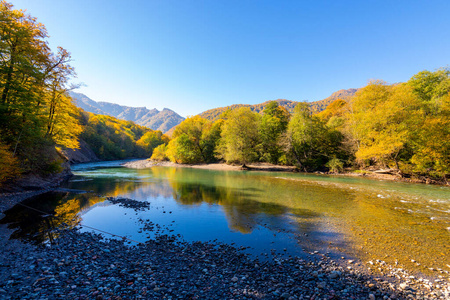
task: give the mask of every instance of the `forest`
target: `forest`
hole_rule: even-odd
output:
[[[152,155],[153,148],[163,143],[167,143],[168,139],[159,131],[155,131],[128,121],[122,121],[112,117],[91,114],[83,111],[75,106],[68,92],[79,87],[69,83],[77,76],[71,64],[71,54],[65,49],[59,46],[56,54],[49,48],[48,35],[45,26],[21,10],[14,10],[11,4],[1,0],[0,5],[0,98],[0,183],[28,174],[43,176],[62,171],[62,163],[66,160],[59,150],[63,148],[78,148],[80,138],[86,141],[100,159],[121,159],[129,157],[147,157]]]
[[[403,177],[423,175],[447,180],[450,170],[450,69],[442,68],[435,71],[423,71],[416,74],[404,83],[391,84],[381,81],[372,81],[357,91],[355,95],[347,100],[337,99],[324,110],[314,114],[308,103],[298,103],[291,114],[275,101],[269,102],[259,114],[248,107],[238,107],[225,111],[213,122],[199,116],[190,117],[177,126],[168,145],[162,145],[155,149],[152,159],[167,159],[177,163],[208,163],[222,160],[228,163],[245,164],[255,162],[268,162],[273,164],[296,165],[302,172],[320,171],[342,172],[346,168],[354,170],[363,170],[371,167],[391,169]]]
[[[55,54],[51,51],[45,26],[21,10],[14,10],[11,4],[2,1],[0,7],[0,98],[0,183],[28,173],[44,175],[59,172],[64,158],[58,151],[62,148],[78,148],[80,138],[87,142],[100,159],[121,159],[131,157],[150,157],[156,160],[169,160],[182,164],[207,163],[220,161],[237,164],[257,162],[297,166],[300,171],[322,171],[341,172],[345,169],[362,170],[372,167],[393,169],[402,176],[426,176],[448,180],[450,171],[450,72],[448,68],[419,72],[403,83],[391,84],[381,81],[372,81],[358,90],[353,97],[335,100],[322,111],[313,111],[308,103],[298,103],[290,112],[273,101],[253,111],[247,106],[238,105],[233,109],[224,110],[219,116],[212,116],[213,121],[197,116],[189,117],[175,128],[171,140],[160,132],[137,125],[129,121],[121,121],[109,116],[95,115],[77,109],[68,93],[78,87],[70,83],[77,75],[71,65],[71,54],[60,46]]]

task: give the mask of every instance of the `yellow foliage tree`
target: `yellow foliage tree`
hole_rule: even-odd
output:
[[[17,160],[9,150],[7,146],[0,141],[0,185],[7,180],[10,179],[14,178],[20,174],[20,172],[19,165]]]
[[[400,168],[399,163],[402,153],[406,148],[408,143],[411,139],[412,132],[411,127],[414,123],[421,115],[419,98],[413,93],[412,88],[406,84],[390,85],[380,81],[375,81],[370,83],[356,94],[351,103],[353,113],[350,117],[350,124],[357,146],[356,156],[357,160],[361,162],[369,160],[374,161],[383,166],[390,166],[392,163],[398,169]]]

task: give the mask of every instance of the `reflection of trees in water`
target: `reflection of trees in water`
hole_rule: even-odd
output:
[[[271,195],[267,195],[267,183],[260,177],[255,182],[255,178],[247,178],[241,174],[222,172],[213,172],[202,170],[195,170],[184,168],[175,169],[171,168],[158,168],[159,175],[168,179],[173,190],[173,198],[178,202],[184,205],[194,205],[204,203],[221,205],[225,213],[230,228],[245,233],[250,233],[259,225],[266,226],[272,228],[284,228],[286,220],[282,217],[290,210],[281,201],[274,203],[271,199]],[[252,181],[250,186],[246,179]],[[278,199],[283,196],[278,194]],[[269,196],[264,198],[264,195]]]
[[[52,241],[54,233],[50,232],[63,224],[72,227],[79,223],[80,219],[79,213],[89,208],[95,204],[106,200],[102,197],[94,196],[91,194],[76,194],[65,192],[50,192],[29,199],[23,204],[41,211],[41,212],[19,205],[14,206],[13,208],[5,212],[5,217],[0,222],[4,224],[9,224],[8,228],[15,230],[12,234],[10,238],[21,238],[41,243],[48,239]],[[41,213],[42,211],[48,214]]]
[[[135,177],[127,178],[105,178],[99,177],[91,180],[70,182],[68,186],[69,188],[89,191],[106,196],[116,197],[120,196],[132,198],[138,200],[145,200],[148,198],[163,196],[162,197],[172,197],[172,190],[169,184],[162,179],[147,178],[150,171],[152,170],[137,170],[137,173]]]
[[[8,228],[14,230],[10,238],[22,238],[36,241],[37,243],[41,243],[48,239],[52,240],[52,236],[49,235],[49,231],[63,222],[50,215],[55,213],[55,208],[68,193],[57,193],[51,192],[36,196],[31,198],[23,202],[23,204],[49,213],[48,215],[33,210],[20,205],[17,205],[5,212],[5,217],[0,222],[3,224],[8,224]]]

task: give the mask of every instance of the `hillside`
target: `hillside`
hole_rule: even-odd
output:
[[[132,121],[142,126],[144,126],[154,130],[159,130],[164,133],[184,120],[185,119],[170,109],[165,108],[161,111],[154,109],[149,110],[145,107],[129,107],[107,102],[98,102],[93,100],[81,93],[70,92],[70,96],[75,100],[76,105],[86,111],[97,114],[112,116],[122,120]]]
[[[340,99],[348,101],[359,89],[352,88],[350,89],[342,89],[336,92],[335,92],[330,96],[324,99],[318,101],[312,102],[311,103],[311,108],[314,113],[316,113],[325,110],[326,107],[335,100]]]
[[[81,117],[80,122],[83,129],[79,137],[82,142],[82,148],[71,151],[63,148],[65,154],[72,162],[80,162],[81,158],[77,161],[76,156],[88,156],[88,161],[93,161],[97,158],[104,160],[110,160],[123,159],[133,157],[151,157],[154,148],[162,144],[168,142],[168,138],[159,131],[155,131],[143,126],[138,125],[131,121],[120,120],[112,116],[102,115],[81,111]]]
[[[253,111],[258,113],[264,110],[265,106],[271,101],[266,101],[259,104],[252,105],[248,104],[236,104],[229,106],[216,108],[208,110],[198,115],[209,120],[216,120],[224,112],[229,109],[233,110],[237,109],[241,107],[249,107]],[[333,93],[331,96],[330,96],[322,100],[310,102],[311,110],[315,113],[322,111],[332,102],[337,99],[347,100],[355,94],[358,89],[343,89]],[[298,102],[290,100],[282,99],[277,99],[278,104],[284,107],[291,113],[293,112],[294,108]]]

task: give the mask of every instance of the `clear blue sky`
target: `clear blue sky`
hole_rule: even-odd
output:
[[[160,109],[167,107],[184,116],[197,114],[211,108],[239,103],[253,104],[280,98],[299,101],[305,100],[312,101],[323,99],[337,90],[364,86],[371,79],[381,79],[391,83],[409,80],[412,75],[424,69],[432,70],[450,65],[450,0],[404,1],[397,0],[331,1],[194,0],[123,1],[109,0],[12,0],[16,9],[25,9],[48,27],[51,47],[62,46],[71,52],[78,75],[77,81],[88,85],[78,90],[96,101],[107,101],[130,106],[143,106]]]

